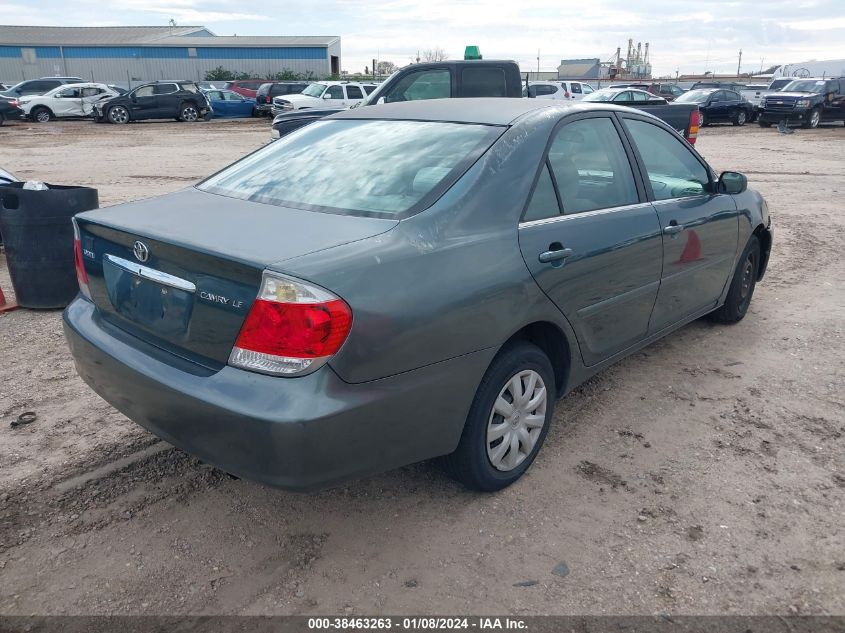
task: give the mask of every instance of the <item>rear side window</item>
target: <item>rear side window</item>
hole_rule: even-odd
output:
[[[622,206],[639,202],[632,170],[620,138],[611,119],[602,117],[578,120],[564,126],[557,134],[550,148],[548,158],[560,196],[564,214],[568,214],[604,208]]]
[[[310,124],[254,153],[201,183],[198,188],[209,192],[246,200],[309,210],[393,217],[422,208],[444,192],[501,133],[503,128],[485,125],[389,120],[341,120],[320,121]],[[350,152],[368,157],[366,161],[349,160]]]
[[[364,85],[363,87],[367,95],[371,94],[376,88],[378,86],[372,85]]]
[[[180,85],[181,89],[189,92],[197,94],[200,92],[199,89],[197,85],[192,83],[186,83]]]
[[[571,86],[571,92],[576,94],[580,94],[582,93],[581,86],[580,84],[576,83],[572,83]]]
[[[504,69],[492,67],[481,67],[479,68],[467,67],[462,69],[461,74],[461,96],[466,98],[477,97],[503,97],[507,95]]]
[[[174,84],[157,84],[153,86],[153,94],[158,95],[162,95],[171,94],[177,91],[178,87]]]
[[[709,184],[708,172],[687,147],[684,141],[658,126],[640,120],[626,119],[625,123],[639,152],[648,175],[655,198],[659,200],[703,195],[707,192]]]
[[[235,84],[232,82],[227,82],[223,84],[223,89],[230,90],[234,87],[235,87]]]
[[[546,163],[543,168],[529,204],[522,221],[525,222],[554,217],[560,214],[560,210],[552,179],[549,172],[548,163]]]
[[[346,87],[347,95],[349,99],[362,99],[364,95],[359,87],[350,85]]]

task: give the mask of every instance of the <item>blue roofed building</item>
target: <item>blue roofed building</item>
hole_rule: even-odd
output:
[[[161,79],[203,80],[206,72],[220,66],[230,71],[264,77],[288,70],[317,79],[340,73],[340,36],[218,36],[204,26],[58,27],[28,26],[0,26],[0,81],[7,83],[49,76],[74,76],[90,81],[126,84]]]

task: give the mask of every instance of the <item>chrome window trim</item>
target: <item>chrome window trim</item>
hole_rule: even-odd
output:
[[[189,281],[122,258],[113,255],[107,254],[105,259],[116,266],[128,272],[145,279],[157,282],[161,284],[191,293],[196,293],[196,285]]]
[[[634,209],[647,208],[653,204],[650,202],[640,202],[632,204],[591,210],[558,215],[546,218],[524,222],[519,222],[518,229],[526,228],[565,221],[579,218],[612,213],[622,212]]]

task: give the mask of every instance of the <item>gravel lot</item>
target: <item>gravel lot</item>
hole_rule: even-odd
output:
[[[534,466],[520,482],[497,495],[470,494],[426,463],[313,495],[293,494],[234,479],[167,446],[113,410],[77,377],[60,328],[60,311],[17,311],[0,316],[0,614],[410,614],[415,613],[586,614],[707,613],[845,614],[845,340],[845,219],[845,128],[837,125],[785,135],[753,126],[704,128],[697,146],[716,169],[742,170],[768,200],[775,225],[775,243],[768,274],[758,289],[746,320],[731,328],[698,321],[605,371],[559,403],[555,423]],[[142,123],[121,127],[79,122],[10,125],[0,129],[0,162],[21,177],[98,187],[103,206],[164,193],[184,187],[268,141],[267,121],[247,120],[190,124]],[[37,411],[37,422],[13,430],[8,424],[24,411]],[[0,257],[0,285],[10,293],[4,258]],[[562,562],[569,574],[551,573]]]

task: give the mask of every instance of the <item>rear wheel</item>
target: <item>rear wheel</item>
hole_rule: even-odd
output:
[[[705,127],[709,123],[706,118],[705,114],[703,111],[699,110],[699,127]]]
[[[518,342],[500,351],[486,372],[477,391],[467,419],[461,439],[455,452],[440,460],[448,474],[469,488],[481,491],[494,491],[507,487],[521,477],[531,464],[539,451],[549,428],[556,399],[554,373],[548,357],[536,346],[527,342]]]
[[[0,126],[2,126],[5,122],[5,115],[2,113],[0,113]]]
[[[744,126],[747,121],[747,115],[745,110],[738,110],[735,114],[732,122],[734,126]]]
[[[32,111],[31,116],[32,120],[39,123],[44,123],[49,122],[52,118],[52,112],[48,108],[44,107],[37,107]]]
[[[709,315],[713,321],[729,324],[738,322],[744,318],[750,304],[756,284],[760,262],[760,245],[757,236],[752,236],[749,241],[736,268],[725,303]]]
[[[187,122],[196,122],[199,118],[199,111],[195,104],[190,103],[186,103],[181,105],[180,112],[180,120]]]
[[[118,124],[125,124],[129,122],[130,118],[129,112],[127,108],[120,105],[110,107],[106,116],[111,123]]]

